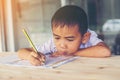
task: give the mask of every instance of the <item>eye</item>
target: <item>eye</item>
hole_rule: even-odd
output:
[[[59,40],[61,38],[59,37],[54,37],[54,39]]]
[[[61,38],[56,37],[55,39],[57,39],[57,40]]]
[[[74,38],[67,38],[68,41],[74,41]]]

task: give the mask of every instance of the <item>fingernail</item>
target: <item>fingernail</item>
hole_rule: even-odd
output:
[[[42,65],[46,64],[42,62],[41,65]]]
[[[45,63],[45,60],[41,61],[44,63]]]

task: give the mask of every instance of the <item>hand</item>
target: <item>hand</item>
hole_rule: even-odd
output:
[[[61,56],[65,55],[58,52],[55,52],[51,54],[51,57],[55,57]]]
[[[51,57],[55,57],[62,56],[73,56],[75,54],[70,53],[72,54],[65,53],[55,52],[51,54]]]
[[[38,53],[34,52],[30,52],[30,56],[29,54],[28,59],[29,60],[31,64],[36,66],[43,65],[45,63],[45,59],[46,59],[44,54],[40,53],[41,52]]]

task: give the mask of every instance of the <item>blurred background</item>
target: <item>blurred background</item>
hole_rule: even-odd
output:
[[[104,40],[105,42],[110,48],[113,54],[120,54],[120,41],[119,43],[120,37],[120,4],[119,6],[120,0],[0,0],[0,52],[5,52],[7,51],[14,52],[21,48],[27,47],[31,47],[30,46],[22,31],[23,28],[25,28],[29,34],[35,45],[38,44],[42,45],[45,42],[52,36],[51,31],[51,19],[56,10],[61,7],[67,5],[75,5],[79,6],[85,10],[88,16],[89,22],[89,28],[96,31],[98,35],[98,37]]]

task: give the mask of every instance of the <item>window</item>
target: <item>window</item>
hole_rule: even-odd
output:
[[[13,7],[15,8],[14,11],[14,15],[15,19],[14,23],[15,27],[14,25],[15,35],[15,47],[16,49],[14,50],[18,50],[20,48],[26,47],[30,47],[30,46],[27,40],[22,32],[22,31],[23,28],[27,29],[28,32],[32,40],[35,45],[39,43],[39,44],[43,45],[41,44],[43,43],[50,38],[51,34],[51,18],[53,14],[60,6],[60,0],[14,0],[14,4]]]
[[[88,16],[89,24],[89,28],[96,31],[99,34],[103,34],[105,43],[110,47],[111,50],[114,54],[114,48],[116,36],[119,32],[120,31],[116,32],[116,31],[109,32],[108,29],[113,30],[118,30],[119,24],[118,22],[112,22],[109,24],[107,23],[108,28],[105,28],[106,31],[104,31],[104,26],[105,25],[107,21],[111,20],[120,19],[120,11],[119,6],[120,0],[0,0],[0,42],[1,43],[0,48],[0,52],[1,50],[10,51],[16,51],[21,48],[25,47],[29,47],[29,44],[22,31],[23,28],[25,28],[28,32],[34,44],[42,44],[52,36],[51,31],[51,18],[53,14],[56,10],[62,6],[67,5],[75,5],[79,6],[85,10]],[[116,28],[113,24],[116,24],[117,26]],[[4,2],[4,6],[3,4]],[[4,11],[3,9],[4,7]]]

